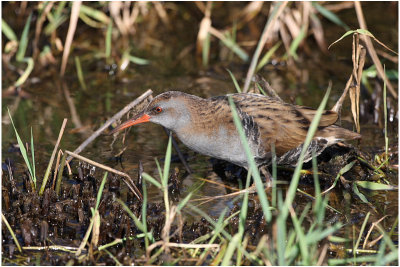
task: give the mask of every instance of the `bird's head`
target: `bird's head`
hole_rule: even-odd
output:
[[[190,105],[190,98],[194,96],[192,96],[181,92],[175,91],[169,91],[159,95],[153,99],[143,111],[132,118],[124,122],[113,130],[112,133],[116,132],[134,125],[146,122],[152,122],[163,126],[173,131],[177,130],[181,127],[185,127],[191,118],[190,111],[188,105]]]

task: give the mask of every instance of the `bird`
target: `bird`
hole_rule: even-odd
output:
[[[151,122],[161,125],[175,133],[179,140],[190,149],[202,154],[227,161],[244,168],[248,170],[249,164],[247,156],[232,116],[232,111],[227,98],[232,98],[243,127],[251,152],[258,168],[262,170],[267,179],[271,178],[269,173],[266,169],[272,162],[274,147],[276,158],[276,164],[281,165],[296,166],[299,156],[313,117],[316,113],[316,109],[287,103],[279,98],[251,93],[237,93],[213,97],[206,99],[179,91],[167,91],[153,98],[144,110],[118,126],[111,132],[114,133],[135,125],[147,122]],[[311,142],[306,151],[303,162],[311,160],[314,155],[318,156],[327,147],[345,140],[361,139],[361,135],[336,125],[339,116],[335,111],[324,110],[321,116],[318,127]]]

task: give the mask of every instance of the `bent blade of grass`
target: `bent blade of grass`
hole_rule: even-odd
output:
[[[29,32],[30,24],[32,17],[32,13],[31,13],[28,18],[25,25],[20,39],[19,46],[16,56],[16,60],[20,62],[24,59],[28,42],[28,36]]]
[[[105,24],[107,24],[110,22],[110,18],[103,12],[90,7],[86,5],[81,5],[80,9],[80,13],[81,12],[101,22]]]
[[[242,91],[235,77],[229,69],[226,69],[228,72],[234,84],[235,88],[239,94],[240,93],[242,92]]]
[[[2,31],[5,36],[11,41],[16,41],[17,43],[17,37],[15,33],[10,26],[6,23],[4,19],[2,19]]]
[[[295,197],[296,191],[300,177],[300,172],[302,167],[305,154],[311,142],[318,127],[319,123],[321,117],[327,102],[331,89],[331,84],[330,82],[327,91],[312,121],[305,140],[303,144],[302,150],[301,152],[288,190],[285,201],[284,206],[279,215],[283,217],[285,221],[289,212],[289,208],[292,204]]]
[[[122,266],[121,262],[119,262],[117,258],[113,255],[111,255],[113,254],[106,249],[102,249],[115,261],[116,265],[121,266]]]
[[[229,96],[228,99],[232,114],[234,122],[240,137],[240,139],[245,150],[247,158],[249,165],[249,170],[251,170],[253,178],[255,182],[257,191],[265,218],[267,222],[270,222],[272,217],[269,204],[260,175],[253,156],[242,125],[235,105],[231,96]]]
[[[154,185],[158,188],[161,189],[162,187],[161,183],[160,183],[155,179],[151,176],[145,172],[142,173],[143,178],[149,182]]]
[[[339,179],[342,175],[350,170],[356,162],[356,160],[353,161],[346,165],[341,169],[340,170],[335,179],[333,183],[328,189],[321,193],[321,195],[323,195],[327,193],[335,187]]]
[[[130,61],[135,64],[140,65],[146,65],[150,63],[150,61],[149,60],[137,57],[136,56],[128,55],[128,57],[129,61]]]
[[[271,57],[276,51],[280,46],[282,43],[283,42],[279,41],[270,49],[268,51],[259,62],[256,68],[256,72],[257,72],[268,63],[268,62]]]
[[[32,71],[34,67],[34,62],[33,58],[29,57],[28,58],[24,58],[20,61],[27,63],[27,66],[23,73],[14,84],[15,87],[18,87],[22,85],[27,79]]]
[[[55,19],[45,27],[44,31],[45,35],[50,35],[69,18],[65,15],[63,15],[55,17]]]
[[[26,165],[30,174],[30,176],[33,182],[34,188],[31,189],[35,190],[36,186],[36,175],[37,174],[33,173],[32,165],[29,160],[27,152],[25,148],[24,144],[21,139],[14,124],[9,110],[7,106],[7,108],[10,120],[14,129],[18,144],[22,155]]]
[[[359,191],[357,186],[356,183],[353,183],[352,186],[353,191],[363,202],[368,204],[369,203],[370,203],[366,197]]]
[[[141,221],[137,218],[125,203],[120,199],[116,199],[116,200],[123,208],[133,220],[137,228],[144,233],[145,233],[145,228]]]

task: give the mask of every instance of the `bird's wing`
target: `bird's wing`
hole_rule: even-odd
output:
[[[259,133],[260,141],[266,151],[270,151],[272,144],[275,146],[276,153],[279,157],[288,151],[296,148],[303,143],[312,120],[316,112],[316,110],[307,107],[297,106],[282,102],[272,98],[254,94],[234,94],[232,96],[238,108],[244,113],[249,115],[252,119],[254,123],[249,125],[257,129]],[[323,111],[319,125],[319,130],[337,121],[337,114],[330,111]]]

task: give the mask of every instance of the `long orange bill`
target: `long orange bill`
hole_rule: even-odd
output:
[[[114,134],[116,132],[140,123],[149,122],[150,116],[146,114],[142,113],[121,124],[113,130],[110,134]]]

